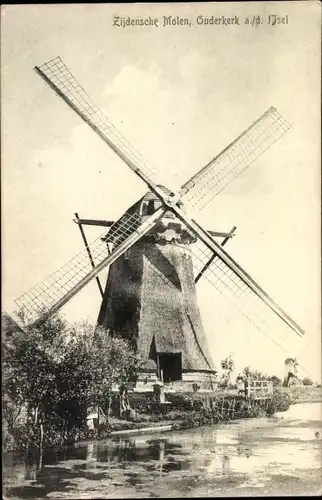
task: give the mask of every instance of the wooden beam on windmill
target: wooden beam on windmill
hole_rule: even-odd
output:
[[[89,219],[85,219],[75,218],[77,219],[73,219],[76,224],[83,225],[89,225],[105,227],[111,227],[114,223],[114,221],[96,220]]]
[[[207,231],[213,236],[217,236],[219,235],[221,236],[225,234],[225,237],[221,244],[222,248],[227,243],[229,239],[233,237],[235,234],[236,228],[237,230],[236,226],[233,226],[233,227],[229,233],[216,233],[211,231]],[[216,257],[217,253],[214,253],[195,278],[195,283],[197,283],[203,275],[206,270],[208,269]]]
[[[83,241],[90,261],[92,267],[94,270],[95,266],[94,259],[93,259],[90,248],[88,244],[86,236],[82,226],[81,220],[79,217],[78,213],[75,213],[75,217],[74,221],[78,224]],[[100,280],[98,276],[95,277],[98,287],[100,293],[103,299],[104,294],[102,286]]]

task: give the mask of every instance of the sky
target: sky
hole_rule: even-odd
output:
[[[14,309],[14,299],[39,282],[83,249],[80,232],[72,220],[76,211],[81,217],[114,220],[147,191],[146,187],[86,125],[44,83],[32,68],[59,55],[87,91],[121,132],[157,168],[160,182],[173,189],[178,188],[271,106],[275,106],[292,126],[286,135],[222,192],[198,216],[198,220],[206,229],[226,231],[237,225],[237,235],[225,248],[307,333],[299,342],[292,331],[280,350],[273,342],[248,328],[237,328],[229,318],[214,315],[212,289],[205,281],[198,284],[197,292],[204,326],[215,363],[232,353],[239,371],[246,365],[283,376],[285,355],[295,355],[314,378],[321,379],[320,289],[320,7],[318,2],[282,2],[265,4],[245,3],[122,5],[35,5],[1,6],[2,230],[2,308],[11,313]],[[100,305],[100,296],[94,280],[62,310],[69,321],[86,318],[95,323]],[[150,16],[159,20],[159,27],[113,27],[113,16],[138,18]],[[240,25],[197,25],[199,15],[206,17],[239,16]],[[192,26],[163,26],[163,17],[187,17]],[[288,24],[267,25],[270,13],[288,17]],[[259,14],[264,22],[259,26],[244,25],[244,19]],[[99,235],[96,228],[86,228],[89,241]]]

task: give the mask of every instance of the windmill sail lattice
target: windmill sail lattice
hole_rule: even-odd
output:
[[[214,299],[228,301],[230,305],[234,307],[235,311],[241,314],[259,331],[272,340],[272,335],[276,336],[282,340],[290,332],[290,324],[268,307],[250,287],[242,281],[238,275],[232,270],[217,255],[212,264],[202,274],[210,284],[214,287],[216,291]],[[199,240],[195,245],[191,246],[190,251],[193,257],[194,271],[196,276],[209,260],[213,253],[208,247]],[[297,324],[294,329],[299,336],[303,336],[304,332]]]
[[[122,223],[118,222],[111,226],[110,231],[110,236],[106,235],[106,231],[98,238],[88,246],[90,250],[96,265],[92,270],[92,265],[88,258],[88,250],[86,249],[78,254],[55,272],[51,274],[44,280],[22,295],[15,301],[19,309],[22,309],[30,320],[35,319],[41,315],[58,310],[65,303],[98,274],[104,268],[118,258],[130,246],[141,238],[155,223],[162,213],[164,209],[159,209],[155,214],[141,224],[141,218],[137,213],[131,214],[125,214],[122,219]],[[113,248],[110,253],[109,245]]]
[[[185,202],[199,210],[203,208],[233,180],[247,168],[283,135],[290,127],[286,120],[282,117],[274,107],[272,107],[256,121],[242,134],[232,143],[187,182],[182,187],[180,192]]]
[[[142,172],[151,179],[157,172],[156,168],[152,166],[148,160],[134,148],[114,126],[108,119],[103,112],[87,93],[60,58],[58,57],[38,67],[34,67],[38,73],[73,110],[113,149],[131,168]]]

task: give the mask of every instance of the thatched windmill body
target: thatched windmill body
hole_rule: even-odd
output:
[[[158,224],[110,266],[106,286],[97,323],[112,332],[132,340],[141,357],[144,361],[142,378],[153,380],[155,374],[164,382],[183,380],[195,382],[210,383],[215,375],[215,369],[208,348],[197,301],[192,258],[189,246],[196,242],[196,236],[169,211],[164,213]],[[143,221],[160,205],[160,201],[152,192],[148,192],[131,210],[139,215]]]
[[[304,332],[222,247],[233,234],[235,228],[229,233],[206,231],[186,213],[184,206],[188,204],[200,209],[257,159],[260,155],[288,130],[289,126],[275,108],[271,108],[225,149],[183,185],[177,194],[163,187],[155,181],[153,168],[115,128],[79,84],[59,57],[35,69],[45,81],[113,150],[147,186],[150,191],[115,222],[86,220],[77,218],[86,246],[85,250],[72,259],[68,263],[18,299],[17,303],[38,321],[62,307],[93,279],[97,279],[103,298],[97,322],[110,331],[131,339],[144,359],[144,374],[153,374],[166,381],[200,382],[211,385],[215,372],[202,326],[196,295],[195,284],[202,276],[206,277],[220,294],[226,297],[255,328],[265,334],[274,330],[291,329],[301,336]],[[89,245],[83,231],[83,224],[89,224],[109,227],[109,231]],[[99,273],[110,265],[107,283],[104,291],[98,279]],[[221,245],[217,238],[224,238]]]

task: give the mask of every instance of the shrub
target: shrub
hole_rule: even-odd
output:
[[[277,412],[284,411],[288,410],[292,402],[292,400],[289,394],[281,392],[277,390],[276,389],[273,393],[272,397],[268,402],[267,406],[266,407],[266,411],[267,415],[272,415]]]
[[[313,385],[313,381],[308,377],[305,377],[302,381],[303,385],[305,386],[309,386]]]
[[[282,380],[278,377],[275,375],[272,376],[267,379],[273,382],[273,387],[281,386],[282,384]]]
[[[149,414],[153,413],[153,393],[139,393],[130,392],[128,395],[129,402],[131,407],[137,411],[137,412],[145,414]],[[118,400],[117,396],[113,404],[113,408],[117,409]]]
[[[263,417],[266,415],[266,411],[264,407],[263,408],[260,404],[256,404],[247,409],[247,417],[245,418],[256,418]]]
[[[192,411],[194,407],[194,397],[183,394],[177,393],[170,393],[166,395],[167,400],[172,403],[171,406],[174,409],[184,411]]]

